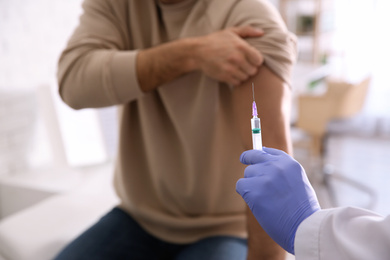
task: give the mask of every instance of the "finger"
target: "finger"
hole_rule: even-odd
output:
[[[253,65],[255,66],[259,66],[264,62],[264,58],[262,54],[256,49],[253,47],[249,45],[248,48],[245,48],[245,56],[248,61],[249,62]]]
[[[274,155],[285,155],[287,154],[283,151],[278,149],[266,147],[263,147],[263,151],[264,151],[269,154]]]
[[[231,76],[227,79],[227,80],[226,82],[231,85],[235,87],[239,86],[241,83],[240,81],[235,78]]]
[[[236,182],[236,192],[240,194],[242,196],[243,196],[245,192],[244,190],[245,184],[243,182],[244,179],[242,178],[240,179]]]
[[[225,76],[220,78],[221,81],[231,85],[234,86],[239,86],[241,82],[241,81],[235,78],[232,74],[227,74],[229,75],[225,75]]]
[[[249,78],[249,75],[248,75],[242,71],[239,67],[233,65],[229,65],[229,67],[230,68],[226,69],[224,78],[226,82],[227,82],[235,86],[238,86],[243,82]]]
[[[240,69],[245,73],[247,74],[245,75],[251,76],[255,75],[257,71],[257,67],[256,67],[251,64],[246,60],[244,60],[240,65]]]
[[[249,77],[249,75],[248,75],[242,71],[239,67],[236,67],[230,71],[230,75],[241,82],[247,80]]]
[[[252,180],[244,178],[240,178],[236,183],[236,192],[240,194],[244,199],[246,198],[246,194],[250,191],[250,187],[252,186]]]
[[[250,37],[259,37],[264,35],[264,31],[262,29],[251,26],[247,25],[249,26],[233,27],[232,30],[234,32],[238,35],[243,38]]]
[[[271,159],[270,154],[267,153],[263,151],[257,150],[248,150],[250,151],[246,151],[241,154],[240,159],[241,163],[248,165],[253,164],[265,162]]]
[[[234,55],[232,54],[228,59],[228,63],[226,66],[226,72],[233,75],[233,76],[241,81],[245,81],[246,80],[252,75],[256,72],[257,68],[254,66],[250,64],[245,55],[245,52],[239,51]],[[241,41],[243,46],[240,48],[247,48],[247,44],[245,41]]]
[[[244,177],[246,178],[259,177],[264,175],[265,173],[266,175],[266,168],[265,164],[255,164],[247,166],[244,172]]]
[[[259,188],[259,182],[257,181],[253,181],[253,179],[243,178],[242,178],[237,181],[236,186],[236,191],[244,200],[247,204],[251,210],[253,210],[255,205],[253,204],[256,203],[259,199],[261,200],[263,196],[261,191]]]

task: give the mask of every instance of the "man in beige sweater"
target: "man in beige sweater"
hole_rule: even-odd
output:
[[[62,251],[56,259],[284,259],[285,252],[266,235],[235,190],[235,183],[242,176],[243,168],[238,159],[242,151],[251,148],[250,122],[252,93],[251,82],[255,85],[256,100],[262,121],[264,145],[291,152],[289,129],[290,89],[289,83],[291,69],[295,58],[295,38],[286,29],[277,11],[265,0],[85,0],[79,25],[72,36],[59,61],[58,77],[61,97],[70,106],[76,109],[118,106],[120,125],[118,156],[115,169],[114,184],[121,203]]]

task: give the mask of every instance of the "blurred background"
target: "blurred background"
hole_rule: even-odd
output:
[[[116,108],[72,110],[61,102],[57,93],[56,72],[58,59],[81,14],[81,0],[0,0],[0,259],[48,259],[78,232],[115,203],[116,199],[109,187],[117,143]],[[279,10],[289,30],[297,35],[299,52],[297,64],[293,73],[293,83],[294,101],[291,121],[295,156],[305,167],[323,207],[353,205],[377,211],[382,214],[390,214],[390,159],[390,86],[389,82],[390,38],[388,34],[390,0],[270,0]],[[75,209],[81,215],[72,217],[73,223],[66,226],[65,221],[70,218],[66,213]],[[36,238],[37,229],[42,234],[42,238]],[[100,196],[100,203],[96,203],[96,196]],[[83,203],[79,200],[89,196]]]

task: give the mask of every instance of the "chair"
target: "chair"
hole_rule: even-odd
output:
[[[371,198],[367,208],[371,208],[374,204],[376,196],[375,192],[367,186],[343,175],[334,171],[330,166],[324,164],[326,153],[326,144],[330,134],[328,130],[328,123],[333,120],[337,119],[339,120],[352,118],[362,109],[371,79],[372,78],[368,76],[361,81],[355,84],[332,80],[327,80],[327,89],[325,93],[321,95],[302,95],[298,97],[298,113],[296,126],[304,131],[310,138],[310,154],[319,159],[319,165],[322,182],[328,191],[331,202],[331,206],[337,206],[337,201],[334,190],[331,184],[331,178],[350,185],[368,194]]]

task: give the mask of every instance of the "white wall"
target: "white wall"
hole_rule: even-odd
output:
[[[86,166],[95,167],[111,160],[115,153],[116,141],[116,121],[115,108],[95,110],[87,109],[75,111],[66,106],[59,98],[56,77],[58,59],[68,40],[78,22],[78,18],[82,11],[81,6],[82,0],[0,0],[0,218],[6,216],[36,203],[53,194],[70,190],[90,179],[85,173]],[[105,169],[109,175],[112,169]]]
[[[344,53],[345,61],[345,66],[341,72],[346,73],[350,73],[352,77],[356,77],[368,71],[370,72],[373,78],[369,95],[364,112],[366,115],[374,117],[385,117],[390,118],[390,104],[387,99],[390,95],[390,86],[388,79],[389,70],[388,65],[390,58],[390,36],[388,35],[390,20],[389,12],[390,8],[390,1],[386,0],[339,0],[335,1],[336,7],[336,22],[337,30],[336,45],[339,49],[339,51]]]
[[[116,122],[114,109],[96,110],[87,109],[77,112],[64,105],[58,96],[56,77],[58,59],[70,36],[77,25],[79,16],[82,11],[81,6],[82,0],[0,0],[0,90],[3,96],[0,100],[0,122],[3,114],[9,114],[11,108],[6,101],[11,104],[10,97],[17,91],[31,94],[25,99],[36,98],[38,103],[34,109],[36,113],[26,120],[17,124],[26,127],[34,137],[29,152],[29,165],[40,165],[54,162],[58,166],[78,166],[102,162],[112,157],[115,149]],[[1,141],[9,139],[10,133],[5,134],[0,123],[0,150],[7,147],[1,145]],[[20,118],[18,114],[7,117]],[[109,116],[103,117],[99,114],[102,113]],[[107,127],[107,120],[111,123]],[[25,113],[20,110],[20,115]],[[23,109],[29,109],[26,105]],[[31,95],[32,91],[36,96]]]
[[[56,65],[60,52],[65,46],[67,40],[78,22],[78,17],[81,13],[81,0],[0,0],[0,7],[0,87],[32,87],[42,83],[55,83]]]

